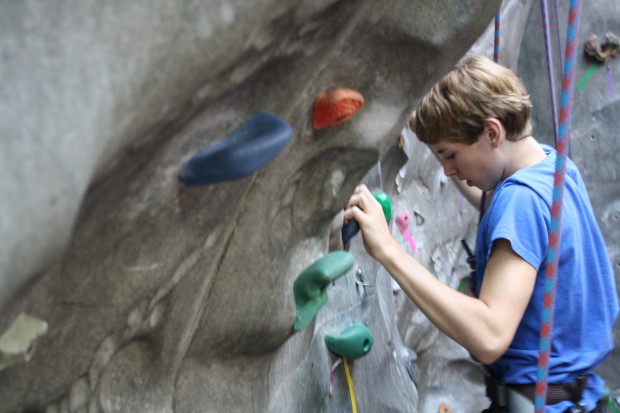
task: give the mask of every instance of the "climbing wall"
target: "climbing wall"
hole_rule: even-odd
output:
[[[398,242],[454,289],[468,271],[462,238],[473,247],[478,211],[462,200],[429,151],[404,126],[417,99],[466,51],[492,56],[493,18],[500,1],[469,2],[435,1],[265,1],[257,3],[210,1],[173,5],[165,1],[103,2],[46,1],[0,3],[0,132],[0,239],[0,412],[291,412],[302,411],[435,412],[446,402],[453,412],[477,412],[487,405],[479,368],[464,350],[437,331],[377,264],[365,254],[359,235],[354,235],[342,256],[341,207],[359,181],[390,198],[392,213],[389,225]],[[573,123],[573,158],[581,167],[618,274],[618,137],[617,124],[620,59],[596,65],[582,57],[578,64]],[[536,137],[551,143],[551,120],[539,10],[531,1],[504,1],[500,63],[517,70],[532,93]],[[620,31],[618,2],[604,1],[585,4],[580,38]],[[613,389],[620,390],[617,350],[599,370]],[[25,333],[6,346],[15,319]],[[560,5],[561,37],[565,36],[566,5]],[[303,274],[310,274],[311,283],[296,284]],[[216,174],[208,168],[215,162],[222,166]],[[301,311],[306,316],[303,326],[297,323]]]
[[[73,7],[60,0],[44,3],[3,3],[0,7],[0,45],[2,52],[2,133],[0,175],[1,221],[0,280],[2,284],[0,331],[5,332],[21,312],[42,320],[35,347],[23,348],[24,360],[0,370],[0,412],[151,412],[346,411],[356,404],[360,411],[434,411],[441,399],[427,396],[434,389],[451,393],[462,380],[438,371],[445,366],[470,368],[464,352],[450,344],[435,344],[425,321],[396,318],[408,303],[383,271],[362,252],[358,236],[351,240],[352,267],[320,288],[327,299],[303,329],[294,331],[297,309],[293,285],[299,275],[334,250],[332,224],[356,184],[363,180],[391,195],[395,214],[410,213],[409,234],[420,254],[447,282],[457,285],[451,267],[463,265],[459,237],[471,230],[468,212],[461,213],[458,200],[431,157],[408,135],[409,149],[399,148],[399,136],[417,99],[468,49],[492,19],[499,1],[459,4],[449,1],[328,1],[240,3],[215,1],[175,5],[165,2],[104,3],[86,0]],[[325,337],[339,337],[361,322],[374,338],[368,353],[337,366],[338,357],[326,345]],[[352,89],[364,98],[334,99],[339,112],[314,118],[317,97],[338,88]],[[216,178],[206,168],[203,159],[214,159],[231,169]],[[438,205],[458,218],[432,219]],[[262,159],[244,157],[251,148]],[[405,236],[392,220],[394,233]],[[403,344],[402,334],[417,350]],[[398,180],[414,189],[398,188]]]

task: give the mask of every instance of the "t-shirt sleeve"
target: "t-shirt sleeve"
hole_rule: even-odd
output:
[[[512,248],[518,255],[538,270],[546,258],[548,243],[548,224],[550,217],[549,207],[541,197],[527,186],[519,184],[513,184],[504,188],[500,197],[496,200],[498,204],[493,208],[490,217],[489,228],[492,228],[488,241],[490,246],[500,238],[508,239]],[[489,247],[487,261],[492,249]]]

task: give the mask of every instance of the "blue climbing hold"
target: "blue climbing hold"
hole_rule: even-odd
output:
[[[348,223],[343,225],[341,231],[341,235],[343,244],[348,244],[351,239],[354,235],[355,236],[360,229],[360,227],[357,221],[353,219],[352,219],[348,221]]]
[[[200,151],[185,163],[179,175],[179,181],[188,185],[206,185],[243,178],[253,173],[275,158],[288,143],[292,136],[292,128],[286,121],[268,112],[260,112],[231,134],[211,146]]]

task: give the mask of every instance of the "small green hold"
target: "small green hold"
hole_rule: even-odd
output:
[[[384,215],[386,219],[386,221],[390,221],[390,220],[392,216],[392,209],[391,202],[389,197],[386,193],[382,192],[377,193],[373,194],[374,198],[379,202],[383,210]]]
[[[301,331],[305,328],[328,299],[326,290],[330,282],[335,280],[343,275],[353,267],[354,261],[352,254],[346,251],[334,251],[317,260],[299,275],[294,283],[293,289],[296,307],[296,317],[293,328],[295,332]]]
[[[344,357],[348,359],[354,359],[359,358],[367,354],[371,349],[373,344],[374,338],[369,329],[362,322],[357,322],[345,330],[340,335],[336,336],[328,334],[325,335],[325,344],[330,351],[336,355]]]

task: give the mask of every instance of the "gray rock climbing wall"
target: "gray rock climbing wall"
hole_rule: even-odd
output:
[[[500,2],[400,1],[339,1],[187,2],[180,6],[161,1],[118,3],[54,1],[0,2],[0,130],[5,138],[0,143],[0,335],[21,312],[45,320],[35,326],[36,346],[25,350],[22,363],[0,370],[0,412],[232,412],[351,411],[351,402],[343,365],[333,369],[333,395],[329,394],[330,371],[337,359],[324,347],[325,334],[337,334],[359,320],[374,333],[374,346],[367,356],[349,362],[359,412],[436,412],[441,401],[451,404],[452,412],[477,412],[487,405],[479,366],[471,361],[466,351],[437,331],[364,250],[359,236],[352,240],[353,268],[326,288],[329,299],[309,326],[294,335],[291,328],[296,313],[291,286],[300,272],[332,249],[339,230],[340,210],[357,182],[390,194],[395,215],[408,211],[412,218],[408,229],[418,251],[414,251],[393,220],[390,224],[395,237],[442,280],[455,288],[467,270],[461,238],[473,246],[478,212],[462,200],[429,151],[404,126],[414,104],[439,76],[466,52],[492,55],[493,16]],[[576,93],[573,121],[573,157],[581,166],[617,272],[619,200],[617,175],[618,97],[609,95],[605,69],[600,67],[582,91]],[[187,187],[176,181],[181,165],[198,150],[218,141],[262,109],[288,120],[294,131],[292,141],[271,164],[246,179],[200,188]],[[550,117],[539,10],[532,0],[506,0],[502,6],[502,63],[519,71],[535,100],[535,136],[550,142]],[[318,131],[312,130],[312,104],[321,90],[349,86],[364,94],[365,106],[349,123]],[[617,3],[602,1],[585,4],[581,40],[591,33],[619,32]],[[619,389],[617,350],[600,369],[613,389]],[[609,62],[618,85],[619,61]],[[579,61],[578,81],[590,63]]]
[[[620,3],[612,1],[599,2],[584,2],[581,17],[581,28],[579,32],[579,51],[576,66],[575,87],[570,134],[572,158],[580,168],[592,201],[593,207],[607,244],[608,252],[616,275],[617,285],[620,285],[620,190],[620,131],[618,124],[620,109],[620,58],[616,58],[605,64],[598,64],[590,80],[584,82],[584,77],[593,63],[583,55],[583,45],[590,34],[596,34],[601,41],[608,31],[620,35]],[[540,10],[534,6],[527,26],[518,67],[518,71],[530,92],[534,107],[534,135],[543,142],[553,145],[553,123],[550,93]],[[564,59],[568,5],[560,3],[559,13],[561,54],[557,39],[555,11],[550,9],[552,44],[554,55],[555,79],[558,91],[557,101],[559,106],[561,87],[560,77],[562,66],[560,56]],[[620,363],[620,352],[617,347],[599,370],[610,388],[616,392],[620,391],[620,375],[617,370]],[[615,331],[616,343],[620,343],[620,326],[616,325]],[[608,80],[607,65],[611,71],[612,93]]]
[[[294,335],[291,328],[296,313],[291,286],[299,273],[328,252],[330,225],[355,185],[366,176],[377,187],[394,185],[405,159],[397,147],[399,135],[417,99],[462,56],[490,22],[500,2],[401,1],[243,2],[192,2],[179,5],[162,2],[103,3],[54,0],[50,2],[0,2],[1,98],[0,114],[3,139],[0,148],[0,234],[4,246],[0,251],[0,331],[4,331],[21,311],[44,320],[48,325],[29,361],[0,371],[0,412],[344,411],[352,407],[342,366],[334,371],[334,395],[329,395],[328,377],[335,359],[322,344],[325,334],[338,333],[357,320],[366,323],[376,339],[371,353],[350,363],[360,411],[427,411],[439,398],[419,394],[413,379],[430,393],[459,386],[459,379],[432,373],[435,365],[470,371],[464,351],[445,343],[446,354],[434,344],[431,330],[417,331],[395,316],[407,304],[386,275],[354,244],[355,268],[328,287],[329,301],[306,329]],[[412,141],[403,179],[415,188],[408,192],[391,189],[396,207],[424,217],[411,229],[420,246],[419,254],[432,262],[440,277],[453,284],[459,238],[470,229],[471,211],[460,213],[457,195],[442,178],[433,159]],[[246,179],[202,188],[189,188],[177,182],[178,170],[192,154],[224,137],[260,110],[268,110],[292,124],[294,139],[271,164]],[[365,107],[347,124],[319,131],[311,129],[313,99],[324,89],[350,86],[364,94]],[[437,364],[403,345],[399,332],[406,330],[408,341],[445,357]],[[370,171],[381,158],[386,166],[377,174]],[[447,215],[437,221],[431,216],[440,211]]]

